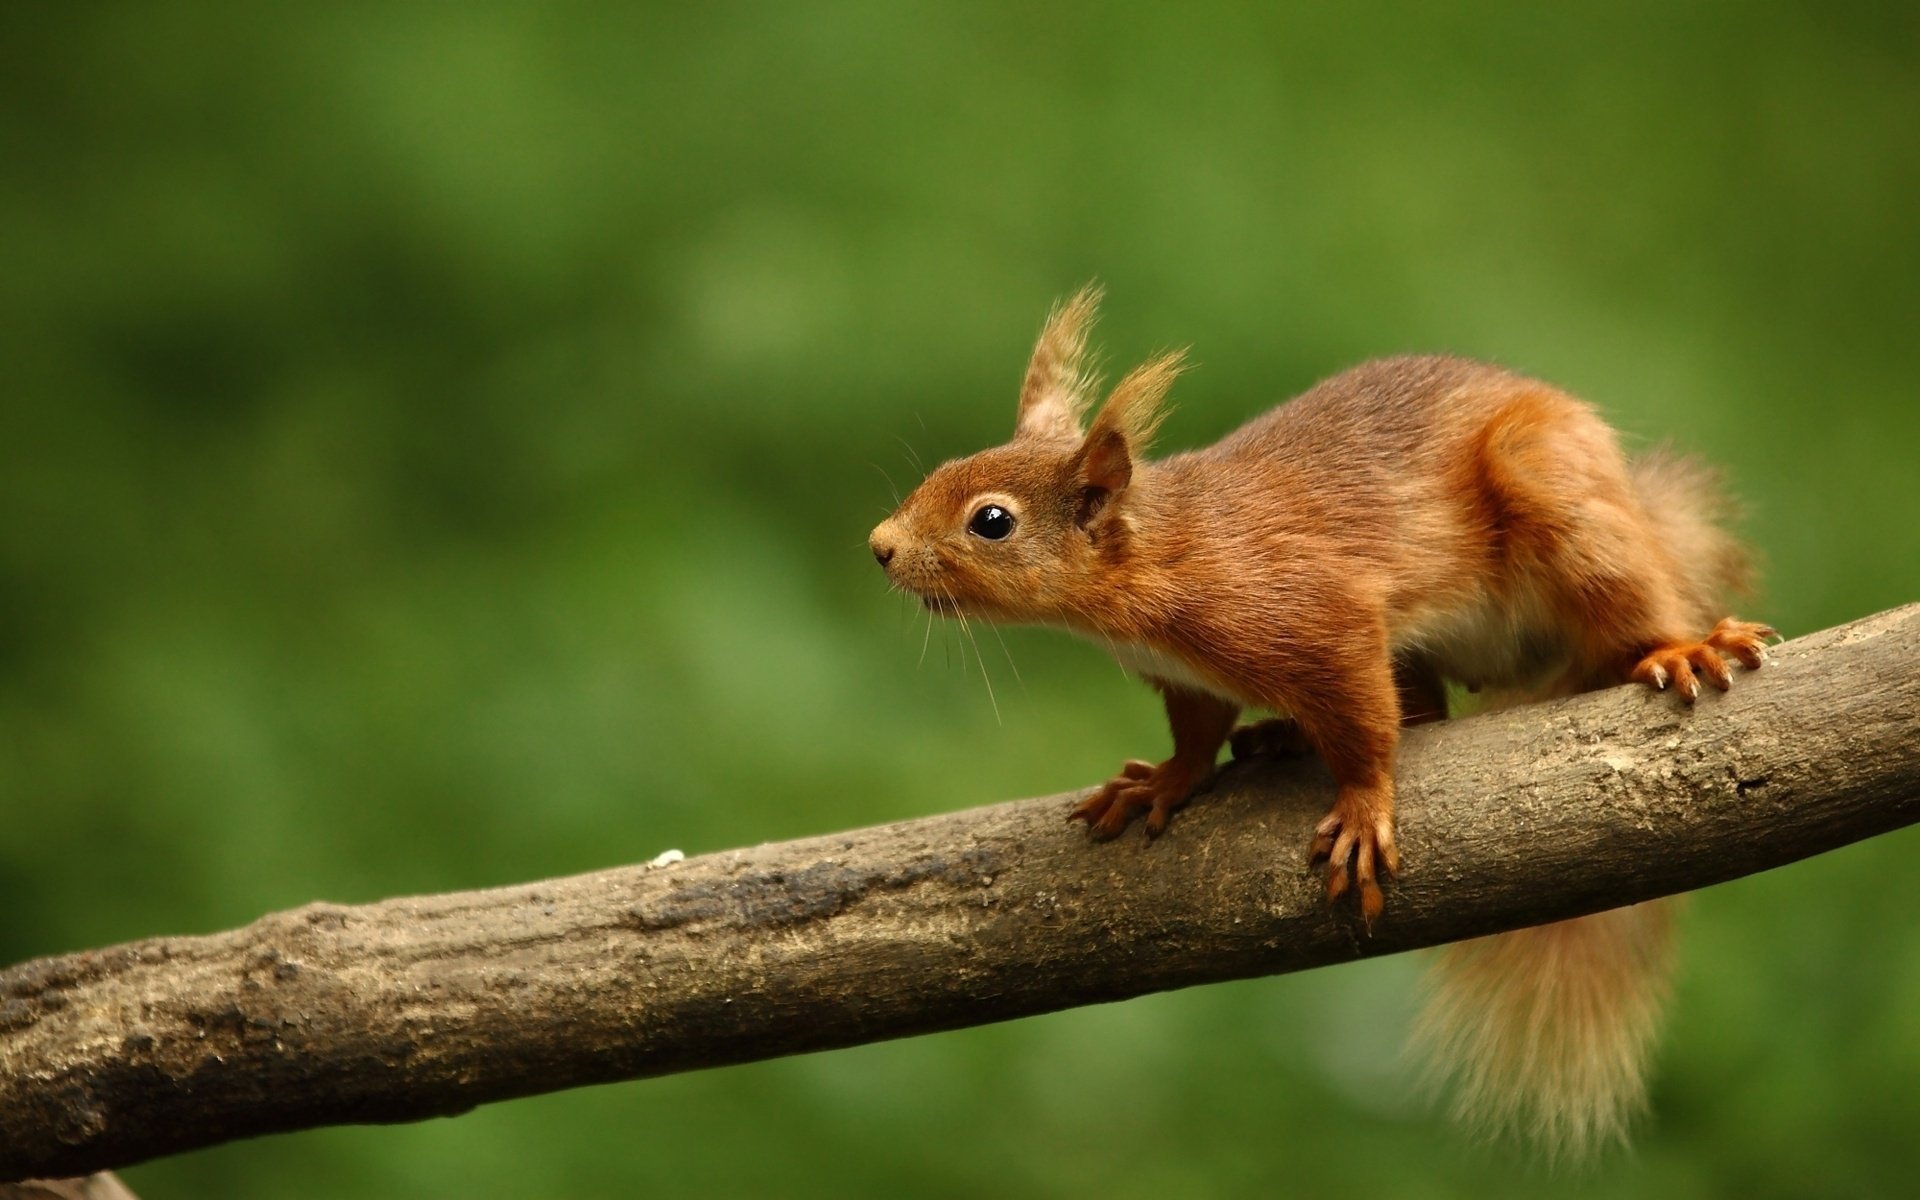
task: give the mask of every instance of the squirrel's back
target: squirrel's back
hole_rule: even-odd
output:
[[[1492,365],[1449,356],[1405,356],[1369,362],[1328,378],[1294,399],[1256,417],[1211,447],[1172,457],[1160,464],[1187,494],[1186,511],[1204,525],[1195,539],[1236,543],[1242,568],[1285,578],[1296,593],[1333,582],[1315,573],[1337,569],[1339,592],[1379,605],[1396,648],[1415,648],[1431,657],[1440,674],[1470,685],[1531,685],[1581,647],[1566,645],[1583,607],[1604,604],[1604,580],[1626,573],[1684,579],[1683,560],[1665,551],[1659,523],[1643,506],[1644,494],[1611,428],[1588,405],[1551,385]],[[1690,468],[1661,471],[1660,487],[1686,486]],[[1665,628],[1683,624],[1677,613],[1650,613],[1649,624]]]
[[[1253,418],[1201,454],[1220,460],[1254,456],[1309,464],[1335,453],[1346,462],[1389,464],[1427,459],[1444,450],[1513,395],[1528,391],[1553,391],[1546,385],[1490,364],[1446,355],[1406,355],[1368,361],[1324,379],[1300,395]]]

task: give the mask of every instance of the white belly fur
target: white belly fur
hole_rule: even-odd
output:
[[[1123,669],[1143,677],[1167,682],[1189,690],[1223,697],[1237,703],[1243,703],[1219,684],[1203,674],[1183,659],[1146,644],[1108,641],[1103,643]]]

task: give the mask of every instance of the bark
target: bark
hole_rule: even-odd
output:
[[[956,1028],[1200,983],[1328,965],[1583,914],[1761,871],[1920,820],[1920,605],[1912,605],[1782,645],[1767,668],[1688,708],[1672,695],[1629,687],[1409,731],[1398,770],[1404,869],[1370,935],[1348,906],[1329,911],[1303,850],[1332,793],[1317,762],[1236,764],[1155,843],[1138,834],[1096,845],[1062,819],[1076,796],[1028,800],[845,833],[532,884],[347,907],[319,902],[214,936],[161,938],[28,962],[0,974],[0,1179],[81,1174],[251,1135],[336,1123],[412,1121],[521,1095]]]

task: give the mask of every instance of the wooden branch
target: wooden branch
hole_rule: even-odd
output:
[[[973,1025],[1199,983],[1328,965],[1595,911],[1757,872],[1920,820],[1920,605],[1912,605],[1780,646],[1770,666],[1690,708],[1638,686],[1410,731],[1398,769],[1405,869],[1370,937],[1347,908],[1329,913],[1303,851],[1331,793],[1317,762],[1237,765],[1161,839],[1094,844],[1062,819],[1074,796],[1029,800],[853,832],[519,886],[346,907],[317,903],[214,936],[161,938],[19,964],[0,974],[0,1179],[79,1174],[251,1135],[336,1123],[405,1121],[459,1112],[498,1099]]]

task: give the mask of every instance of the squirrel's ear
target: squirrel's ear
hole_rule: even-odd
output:
[[[1080,418],[1086,408],[1093,383],[1085,365],[1087,334],[1095,318],[1102,290],[1090,284],[1050,312],[1025,374],[1017,411],[1016,438],[1072,439],[1080,436]]]
[[[1184,366],[1184,350],[1160,356],[1134,369],[1116,386],[1093,421],[1080,452],[1079,473],[1086,486],[1116,494],[1130,482],[1134,461],[1147,449],[1164,413],[1163,400]]]

